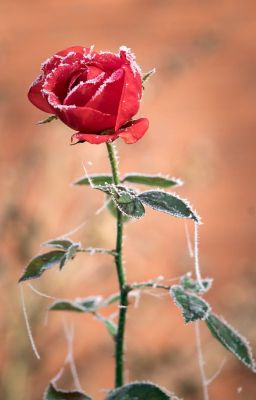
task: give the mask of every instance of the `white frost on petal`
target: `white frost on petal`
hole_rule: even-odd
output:
[[[94,50],[95,45],[92,45],[91,44],[89,53],[91,56]]]
[[[41,75],[37,76],[37,77],[31,84],[29,88],[29,90],[33,87],[39,83],[42,78],[42,75]]]
[[[41,64],[41,71],[43,71],[45,66],[50,62],[55,59],[56,59],[56,58],[61,60],[62,58],[63,60],[63,56],[58,55],[54,55],[48,58],[42,63]]]
[[[70,90],[67,95],[66,100],[75,92],[80,88],[84,86],[97,84],[103,78],[105,74],[103,71],[102,73],[95,77],[89,80],[85,81],[81,81]]]
[[[131,49],[124,45],[119,48],[119,54],[120,56],[122,52],[125,53],[125,56],[128,62],[129,62],[134,75],[138,74],[137,73],[141,76],[142,76],[142,72],[140,67],[139,66],[136,62],[136,58],[134,54],[135,53],[132,53]]]
[[[123,73],[122,69],[119,69],[114,72],[113,73],[110,77],[106,79],[98,89],[91,99],[90,101],[92,101],[96,99],[103,91],[108,84],[112,83],[117,80],[120,79]]]
[[[75,105],[69,105],[57,104],[53,106],[55,108],[61,110],[65,110],[77,108],[77,106]]]

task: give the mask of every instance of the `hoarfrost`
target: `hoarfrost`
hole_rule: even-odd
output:
[[[142,76],[142,72],[140,67],[139,66],[136,62],[136,58],[134,54],[135,53],[132,53],[131,49],[124,45],[119,48],[119,53],[121,57],[123,53],[126,59],[129,63],[131,67],[132,71],[134,75],[138,74],[141,76]]]

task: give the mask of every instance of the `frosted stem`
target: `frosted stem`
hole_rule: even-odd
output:
[[[204,292],[205,290],[204,286],[203,286],[201,274],[200,270],[199,257],[199,235],[198,231],[199,227],[198,223],[195,222],[194,225],[194,257],[195,273],[197,281],[200,286],[202,291]]]
[[[40,360],[40,356],[39,354],[33,338],[31,328],[29,322],[27,313],[26,308],[24,296],[23,287],[24,286],[20,285],[20,295],[22,307],[22,309],[24,317],[28,335],[31,345],[33,351],[38,360],[39,358]]]
[[[196,320],[195,325],[196,345],[198,358],[198,362],[200,371],[202,385],[203,393],[203,399],[205,400],[209,400],[208,383],[206,375],[204,365],[205,367],[205,363],[203,355],[201,341],[201,337],[200,330],[199,321],[197,321]]]

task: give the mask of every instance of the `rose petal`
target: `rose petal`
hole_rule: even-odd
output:
[[[132,144],[136,142],[143,137],[147,130],[149,126],[149,122],[147,118],[140,118],[140,119],[132,121],[124,127],[119,129],[118,133],[117,131],[118,136],[122,138],[127,144]]]
[[[65,64],[66,63],[73,61],[72,62],[74,61],[74,55],[75,55],[75,59],[82,59],[84,54],[84,51],[88,52],[88,50],[90,49],[79,46],[73,46],[75,47],[70,47],[66,49],[60,51],[55,54],[44,62],[41,66],[42,71],[47,75],[48,74],[60,64],[63,60],[65,56]],[[73,57],[66,57],[67,56],[71,54]]]
[[[105,71],[111,73],[116,70],[122,67],[123,63],[119,56],[113,53],[107,52],[101,52],[99,53],[95,53],[93,54],[92,63],[100,68]]]
[[[78,63],[70,65],[68,64],[59,65],[57,69],[53,70],[50,74],[48,74],[45,80],[43,87],[43,92],[47,97],[52,92],[59,100],[60,105],[67,94],[68,88],[71,80],[74,74],[78,71],[82,73],[81,65]],[[53,104],[50,105],[54,106]]]
[[[82,142],[88,142],[92,144],[99,144],[107,142],[111,142],[118,138],[118,134],[116,133],[107,135],[103,134],[102,135],[90,134],[80,132],[76,132],[78,133],[73,134],[71,138],[71,144],[75,144],[74,141],[77,140],[77,143]]]
[[[59,55],[53,55],[53,56],[49,58],[41,64],[41,69],[45,76],[47,75],[61,63],[62,59],[63,58]]]
[[[128,121],[138,112],[139,106],[139,102],[141,97],[142,91],[142,83],[140,75],[138,73],[134,75],[134,73],[129,65],[123,65],[124,75],[124,83],[119,105],[116,121],[115,130],[117,130],[124,124]]]
[[[103,72],[104,71],[100,68],[93,66],[88,66],[87,69],[87,80],[90,80],[95,78]]]
[[[124,82],[124,72],[122,68],[120,68],[112,74],[109,78],[104,81],[95,94],[86,105],[91,108],[95,109],[104,113],[111,114],[116,116],[118,110],[120,99],[122,93]]]
[[[68,92],[68,94],[63,103],[65,105],[74,105],[82,107],[85,106],[95,93],[100,86],[104,80],[105,76],[105,73],[101,73],[103,74],[97,76],[96,78],[89,81],[84,82],[82,81],[75,86],[74,86],[72,90]]]
[[[73,129],[77,131],[85,132],[90,133],[100,132],[113,127],[115,123],[115,117],[109,114],[103,113],[99,111],[86,107],[66,106],[61,105],[57,105],[55,111],[59,118],[67,125]]]
[[[71,52],[73,52],[83,54],[88,54],[90,50],[90,48],[88,48],[81,46],[71,46],[73,47],[69,47],[58,52],[56,54],[61,56],[65,56]]]
[[[28,93],[28,97],[32,104],[34,105],[41,110],[48,113],[55,113],[53,108],[49,105],[46,99],[41,92],[43,83],[44,83],[44,77],[41,75],[33,82],[30,88]]]

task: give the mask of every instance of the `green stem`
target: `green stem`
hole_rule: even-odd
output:
[[[126,281],[122,258],[123,232],[123,220],[122,213],[117,208],[117,227],[115,255],[115,261],[118,278],[120,293],[119,316],[118,325],[118,329],[116,337],[115,348],[115,387],[123,386],[124,381],[123,377],[124,339],[126,318],[126,314],[128,303],[127,296],[128,298],[128,290],[126,285]],[[107,143],[108,153],[112,171],[113,180],[115,185],[120,184],[120,179],[118,167],[118,162],[116,152],[114,147],[111,143]]]

